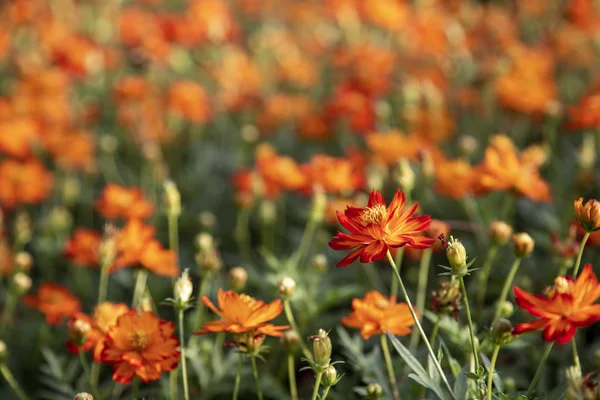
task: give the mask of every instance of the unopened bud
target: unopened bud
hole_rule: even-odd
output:
[[[80,197],[81,189],[81,185],[78,179],[72,177],[68,177],[63,180],[62,186],[62,196],[63,202],[66,206],[70,206],[74,204]]]
[[[199,214],[198,219],[200,224],[203,229],[213,229],[216,224],[217,220],[215,215],[211,212],[207,211],[204,211]]]
[[[13,280],[14,284],[17,291],[19,295],[21,295],[29,291],[30,287],[31,289],[32,282],[31,278],[26,274],[22,272],[18,272],[14,275]]]
[[[182,305],[184,305],[190,301],[193,290],[193,285],[189,275],[187,268],[182,274],[176,281],[174,291],[175,299]]]
[[[270,200],[263,200],[260,204],[260,209],[259,211],[261,219],[265,224],[270,225],[275,221],[277,214],[276,206],[274,202]]]
[[[511,341],[513,337],[512,333],[513,327],[509,320],[504,318],[500,318],[493,323],[490,330],[490,338],[492,342],[496,345],[503,345]]]
[[[102,266],[107,266],[112,265],[116,257],[117,253],[117,230],[114,225],[108,224],[104,227],[103,237],[100,246],[99,251],[100,261]]]
[[[314,362],[318,368],[324,369],[329,366],[332,349],[331,341],[326,330],[320,329],[317,335],[311,337],[313,344],[313,356]]]
[[[501,246],[505,244],[509,239],[512,233],[512,227],[505,222],[501,221],[493,221],[490,225],[490,237],[493,244],[497,246]]]
[[[7,347],[4,341],[2,340],[0,340],[0,365],[4,363],[6,361],[7,355]]]
[[[173,181],[169,180],[163,183],[164,191],[164,201],[167,211],[168,215],[176,217],[181,214],[181,198],[180,193],[176,185]]]
[[[330,365],[324,372],[322,376],[322,383],[326,388],[335,384],[337,379],[337,372],[334,366]]]
[[[516,382],[514,378],[510,377],[505,377],[503,380],[503,381],[505,392],[511,392],[515,390],[516,388]]]
[[[90,394],[85,392],[81,392],[81,393],[76,394],[73,400],[94,400],[93,396]]]
[[[327,197],[324,190],[320,186],[316,186],[312,189],[314,190],[313,196],[311,214],[311,220],[319,222],[323,220],[327,206]]]
[[[438,290],[433,292],[432,297],[432,310],[437,313],[444,314],[452,314],[456,316],[458,312],[462,295],[459,280],[455,279],[450,280],[452,281],[442,282]]]
[[[241,291],[246,285],[248,279],[248,275],[246,271],[243,267],[235,267],[230,270],[229,274],[229,278],[231,289],[235,291]]]
[[[283,333],[285,334],[282,337],[282,342],[284,347],[288,352],[292,352],[299,346],[301,339],[299,335],[296,331],[292,330],[289,330]]]
[[[216,271],[220,269],[222,265],[222,262],[219,254],[216,248],[211,248],[210,250],[197,252],[195,259],[197,264],[203,272],[207,272],[211,273]]]
[[[458,277],[463,276],[467,274],[467,266],[466,261],[467,259],[466,250],[460,241],[452,237],[447,244],[446,253],[448,260],[450,264],[451,270],[452,275]]]
[[[595,140],[595,135],[591,134],[584,135],[582,144],[579,152],[578,159],[581,172],[582,171],[589,171],[593,170],[597,158]]]
[[[47,223],[48,229],[52,232],[61,232],[69,229],[73,223],[73,219],[69,210],[63,207],[54,207],[48,216]]]
[[[600,230],[600,202],[595,199],[589,199],[584,206],[583,202],[583,198],[580,198],[574,202],[575,216],[581,227],[587,232],[592,232]]]
[[[207,233],[201,233],[196,236],[196,243],[200,251],[207,251],[213,248],[214,246],[214,241],[213,236]]]
[[[514,306],[511,301],[504,300],[500,306],[500,315],[505,318],[509,318],[513,315],[514,311]]]
[[[16,268],[21,271],[29,271],[31,268],[33,264],[33,257],[28,253],[23,251],[18,253],[14,256],[14,263]]]
[[[323,273],[327,270],[328,264],[326,256],[323,254],[318,254],[313,257],[312,262],[312,267],[317,271],[321,273]]]
[[[78,346],[82,346],[87,340],[87,335],[91,328],[90,324],[82,319],[72,319],[69,323],[69,333],[72,340],[74,344]]]
[[[408,160],[403,157],[399,162],[396,170],[394,175],[394,179],[400,188],[405,192],[410,193],[414,189],[415,183],[415,174]]]
[[[296,285],[296,283],[294,279],[288,276],[282,278],[279,282],[278,287],[278,295],[283,298],[286,299],[292,297],[295,291]]]
[[[514,245],[514,249],[515,255],[519,258],[524,258],[530,255],[534,248],[535,242],[528,233],[517,233],[512,235]]]
[[[477,149],[479,145],[478,141],[475,137],[468,135],[464,135],[459,138],[458,143],[459,149],[461,154],[464,158],[469,159],[474,153]]]
[[[381,386],[377,383],[372,383],[367,386],[367,399],[370,400],[377,400],[382,397],[383,393],[383,390]]]
[[[31,220],[29,216],[26,212],[22,211],[17,214],[14,224],[15,237],[17,242],[21,244],[26,244],[31,240],[32,232],[32,224]]]
[[[256,143],[260,137],[260,132],[256,126],[254,125],[247,124],[242,127],[240,134],[242,139],[245,143],[251,144]]]
[[[117,150],[118,145],[118,141],[115,137],[111,135],[105,134],[100,137],[99,142],[99,146],[102,151],[108,154],[112,154],[113,153]]]

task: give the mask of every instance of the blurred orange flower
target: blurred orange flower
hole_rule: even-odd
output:
[[[347,123],[350,128],[357,133],[364,134],[374,129],[375,123],[375,102],[373,97],[353,82],[346,82],[341,84],[336,88],[334,93],[327,106],[328,117],[336,121],[341,121]]]
[[[452,159],[438,158],[435,162],[435,183],[434,188],[436,192],[454,199],[460,200],[472,192],[475,177],[475,169],[469,163],[462,159]]]
[[[188,121],[194,123],[203,123],[208,121],[210,116],[210,111],[208,101],[208,96],[204,88],[199,84],[193,81],[177,81],[169,89],[167,97],[167,107],[171,112]]]
[[[51,130],[46,132],[43,137],[43,141],[46,148],[56,161],[59,166],[70,169],[89,171],[95,166],[95,147],[92,135],[84,131],[69,131]]]
[[[101,235],[94,230],[83,228],[77,228],[73,234],[65,243],[65,257],[78,266],[96,267],[99,265],[100,255],[100,246],[102,239]]]
[[[0,153],[4,153],[10,156],[21,158],[32,156],[32,147],[39,144],[39,131],[37,126],[33,120],[29,118],[14,118],[0,123]]]
[[[96,202],[96,208],[106,219],[127,218],[146,218],[154,213],[154,208],[152,204],[143,198],[142,192],[140,188],[126,188],[115,184],[109,183],[104,189],[102,195]]]
[[[410,210],[404,211],[405,199],[404,192],[398,189],[388,208],[380,192],[375,190],[371,192],[368,203],[368,207],[362,208],[347,207],[344,213],[337,212],[338,220],[343,227],[350,231],[350,235],[339,231],[329,243],[330,247],[335,250],[354,250],[335,265],[339,267],[344,267],[350,264],[360,257],[361,264],[383,259],[391,248],[405,247],[421,249],[430,247],[435,240],[417,234],[429,228],[431,220],[430,216],[424,216],[412,217],[418,206],[418,202]]]
[[[41,202],[47,198],[53,186],[53,175],[45,169],[43,165],[36,160],[30,159],[22,162],[8,159],[0,162],[0,204],[8,208],[13,208],[20,204],[36,204]]]
[[[342,318],[342,324],[348,327],[360,329],[361,336],[366,340],[370,338],[374,335],[386,334],[386,330],[397,336],[401,336],[408,335],[411,331],[411,326],[415,324],[407,304],[402,302],[396,304],[396,296],[387,297],[376,291],[368,291],[363,299],[356,298],[352,300],[352,306],[353,310],[349,316]]]
[[[389,165],[393,165],[403,158],[411,160],[416,160],[421,150],[431,146],[423,139],[415,135],[406,135],[399,131],[395,130],[390,131],[378,133],[374,132],[366,135],[365,139],[367,146],[372,153],[375,159]]]
[[[293,158],[279,155],[271,145],[267,144],[260,144],[255,151],[255,157],[256,169],[263,181],[265,194],[270,198],[276,198],[282,190],[298,190],[305,187],[307,183],[307,179],[300,166]]]
[[[331,193],[351,193],[364,187],[365,181],[364,170],[356,169],[355,165],[348,159],[331,157],[325,154],[315,154],[311,159],[310,163],[304,166],[305,171],[307,178],[307,188],[310,193],[314,186],[318,186],[326,192]]]
[[[28,306],[36,309],[44,314],[48,324],[57,325],[63,318],[67,318],[72,316],[81,309],[81,303],[68,289],[60,285],[53,283],[42,283],[38,289],[37,295],[27,295],[23,297],[23,303]]]
[[[600,296],[600,286],[591,264],[586,264],[582,271],[575,281],[572,277],[559,276],[555,280],[554,286],[546,289],[545,296],[535,295],[530,294],[515,286],[514,291],[516,304],[532,315],[539,318],[534,321],[518,324],[514,327],[513,334],[518,334],[543,329],[542,338],[547,342],[568,343],[574,336],[577,329],[591,325],[600,320],[600,304],[594,304]]]
[[[194,334],[201,334],[221,332],[240,333],[252,331],[255,336],[261,335],[278,336],[282,336],[284,330],[290,329],[290,326],[276,326],[268,322],[277,317],[283,311],[283,305],[279,299],[267,304],[262,301],[253,298],[245,294],[241,294],[231,291],[224,291],[220,288],[217,293],[219,309],[206,296],[202,297],[203,303],[219,316],[222,320],[208,322],[202,326],[201,330]]]
[[[160,379],[162,373],[174,370],[178,366],[180,353],[179,348],[179,340],[173,336],[174,326],[172,322],[161,320],[151,312],[131,310],[118,318],[116,324],[108,328],[108,332],[100,358],[103,363],[114,365],[112,380],[124,384],[131,382],[135,376],[139,377],[142,381],[146,383]]]

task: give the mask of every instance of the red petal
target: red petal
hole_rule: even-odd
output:
[[[359,257],[362,250],[364,246],[361,246],[361,247],[355,250],[342,259],[341,261],[336,264],[336,267],[345,267],[351,264],[352,263]]]
[[[373,190],[370,194],[368,202],[368,207],[372,207],[376,205],[381,205],[386,206],[385,199],[384,201],[383,197],[379,191],[375,190]]]
[[[336,211],[336,213],[338,220],[341,225],[352,233],[359,233],[364,227],[364,225],[360,222],[355,219],[358,219],[348,217],[348,216],[343,214],[338,211]]]

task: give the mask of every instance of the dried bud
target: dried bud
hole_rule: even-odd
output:
[[[114,225],[106,224],[104,228],[103,238],[99,249],[100,261],[102,266],[107,266],[112,265],[116,257],[117,253],[117,234],[118,232]]]
[[[459,149],[461,154],[464,158],[468,159],[472,156],[479,146],[479,142],[475,137],[468,135],[463,135],[459,138],[458,143]]]
[[[211,249],[206,251],[202,251],[196,254],[195,259],[197,264],[203,272],[211,273],[216,271],[220,269],[222,265],[222,261],[218,252],[215,247]]]
[[[509,239],[512,233],[512,227],[505,222],[501,221],[493,221],[490,225],[490,237],[493,244],[497,246],[501,246],[505,244]]]
[[[312,266],[316,271],[320,273],[324,273],[327,270],[328,264],[326,256],[323,254],[318,254],[313,257],[312,262]]]
[[[81,319],[74,318],[69,321],[69,332],[71,339],[76,346],[82,346],[87,340],[87,335],[91,328],[89,323]]]
[[[372,383],[367,386],[367,399],[370,400],[377,400],[382,397],[383,393],[383,390],[381,386],[377,383]]]
[[[213,228],[216,224],[217,220],[215,215],[211,212],[207,211],[204,211],[199,214],[198,219],[200,224],[203,229],[207,229],[209,230]]]
[[[500,315],[505,318],[509,318],[513,315],[514,311],[514,305],[509,301],[505,300],[500,306]]]
[[[23,295],[24,293],[28,292],[31,287],[32,283],[32,281],[30,277],[29,276],[22,272],[17,272],[13,277],[14,286],[16,290],[19,295]]]
[[[520,258],[524,258],[530,255],[534,248],[535,242],[528,233],[517,233],[512,235],[514,246],[514,251],[516,256]]]
[[[93,396],[90,394],[85,392],[81,392],[81,393],[76,394],[73,400],[94,400]]]
[[[331,341],[326,330],[320,329],[317,335],[311,337],[313,344],[313,356],[314,362],[318,368],[325,369],[329,366],[332,349]]]
[[[7,356],[7,347],[4,341],[2,340],[0,340],[0,365],[5,363]]]
[[[190,301],[193,290],[193,285],[189,275],[187,268],[177,280],[176,279],[174,290],[174,295],[177,302],[181,305],[186,305]]]
[[[326,387],[332,386],[336,383],[337,377],[337,372],[334,366],[330,365],[324,372],[322,376],[322,384]]]
[[[198,249],[202,252],[207,251],[213,248],[214,246],[214,241],[213,236],[208,233],[201,233],[196,236],[196,243],[198,247]]]
[[[450,264],[451,270],[452,275],[458,277],[463,276],[467,274],[467,265],[466,261],[467,259],[466,250],[460,241],[459,241],[453,237],[451,237],[449,242],[447,243],[446,252],[447,257]]]
[[[581,227],[587,232],[592,232],[600,230],[600,202],[595,199],[589,199],[584,206],[583,204],[583,198],[580,198],[574,202],[575,216]]]
[[[415,185],[415,174],[408,160],[403,157],[398,163],[397,168],[394,174],[394,180],[403,191],[410,193],[414,189]]]
[[[163,183],[164,193],[164,202],[167,210],[167,214],[173,217],[178,217],[181,213],[181,197],[176,185],[173,181],[169,180]]]
[[[235,267],[230,270],[229,274],[229,278],[231,289],[235,291],[241,291],[246,285],[248,279],[248,275],[246,271],[243,267]]]
[[[295,291],[296,285],[296,284],[295,280],[290,277],[286,276],[281,279],[278,284],[278,295],[283,298],[286,299],[292,297]]]
[[[292,352],[299,346],[301,339],[299,335],[296,331],[292,330],[287,330],[282,337],[282,342],[284,347],[288,352]]]
[[[14,263],[16,268],[21,271],[29,271],[31,268],[33,264],[33,258],[29,253],[25,252],[18,252],[14,257]]]
[[[509,320],[504,318],[500,318],[493,323],[490,330],[490,338],[492,342],[496,345],[503,345],[509,342],[513,339],[512,331],[513,327]]]
[[[432,295],[432,310],[437,313],[442,314],[451,314],[455,317],[457,317],[462,295],[459,281],[455,279],[441,283],[438,291],[434,291]]]

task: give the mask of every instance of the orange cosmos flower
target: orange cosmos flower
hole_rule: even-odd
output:
[[[195,334],[201,334],[221,332],[238,333],[248,332],[253,331],[255,336],[263,335],[276,336],[282,336],[284,330],[290,329],[290,326],[276,326],[268,322],[275,318],[282,312],[283,306],[279,299],[267,304],[262,301],[253,298],[245,294],[241,294],[231,291],[224,291],[220,288],[217,293],[219,309],[212,303],[208,297],[203,296],[202,300],[204,304],[217,314],[222,320],[209,322],[202,326],[201,331],[195,332]]]
[[[0,163],[0,204],[8,208],[12,208],[20,204],[36,204],[42,202],[50,193],[53,183],[53,178],[50,172],[47,171],[42,164],[35,160],[29,160],[21,162],[10,160],[6,160]]]
[[[359,170],[350,160],[342,158],[337,158],[322,154],[317,154],[312,157],[310,164],[304,166],[308,182],[309,192],[312,191],[312,187],[317,186],[321,187],[325,192],[332,193],[351,193],[364,187],[365,181],[364,171]]]
[[[31,155],[32,145],[35,145],[37,140],[39,139],[39,131],[37,126],[33,120],[29,118],[15,118],[0,123],[0,151],[15,157],[24,158]]]
[[[472,191],[475,174],[474,168],[469,163],[462,159],[450,159],[440,158],[435,163],[435,177],[436,181],[434,187],[435,191],[443,195],[459,200],[463,198]]]
[[[535,201],[547,201],[551,200],[551,196],[549,184],[541,178],[536,165],[518,154],[513,142],[507,135],[496,135],[491,139],[490,144],[486,150],[483,162],[478,168],[476,172],[476,186],[475,191],[484,193],[493,190],[513,190],[522,196],[527,197]]]
[[[199,84],[193,81],[180,81],[174,83],[170,88],[168,93],[167,104],[168,109],[180,117],[192,123],[202,123],[208,121],[210,114],[208,103],[208,96],[204,88]]]
[[[99,260],[99,251],[102,238],[100,234],[94,230],[82,228],[78,228],[74,233],[72,237],[67,240],[65,244],[65,257],[78,266],[89,266],[94,267],[98,266]]]
[[[37,309],[45,315],[48,324],[56,325],[64,318],[72,316],[81,309],[81,302],[63,286],[53,283],[42,283],[39,288],[37,295],[27,295],[23,297],[23,303],[28,306]]]
[[[560,276],[555,279],[554,286],[546,289],[545,296],[535,295],[530,294],[517,287],[513,288],[517,305],[539,319],[516,325],[513,330],[514,334],[544,329],[542,336],[545,341],[564,344],[570,341],[576,333],[576,329],[591,325],[600,319],[600,304],[594,304],[600,296],[600,286],[591,264],[586,264],[576,281],[570,277]]]
[[[107,219],[126,218],[145,218],[151,215],[154,211],[153,205],[144,199],[140,188],[127,188],[114,184],[108,184],[104,189],[100,199],[96,203],[97,210]]]
[[[0,276],[8,276],[12,272],[13,268],[13,256],[9,244],[5,238],[0,235]]]
[[[372,153],[375,159],[389,165],[397,163],[399,159],[404,158],[411,160],[416,160],[421,150],[431,147],[421,137],[414,135],[406,135],[399,131],[395,130],[382,133],[370,133],[366,135],[365,139],[367,146]]]
[[[353,299],[352,304],[353,310],[349,316],[342,318],[342,324],[348,327],[360,329],[361,335],[364,339],[368,339],[374,335],[379,334],[384,334],[388,331],[397,336],[403,336],[409,334],[414,321],[406,303],[396,303],[396,297],[393,296],[389,298],[376,291],[368,291],[363,299]]]
[[[59,165],[68,169],[85,170],[91,170],[95,165],[95,147],[92,135],[84,131],[72,131],[52,130],[45,133],[43,140],[48,151],[53,157]]]
[[[580,198],[574,202],[575,216],[580,226],[587,232],[592,232],[600,230],[600,202],[595,199],[589,199],[584,206],[583,202],[583,198]]]
[[[261,144],[256,149],[256,168],[264,184],[265,194],[270,198],[276,198],[282,190],[298,190],[306,186],[307,178],[298,164],[293,158],[279,155],[271,145],[267,144]]]
[[[332,98],[327,106],[328,116],[334,120],[339,120],[346,121],[351,129],[355,132],[365,134],[374,128],[375,124],[375,101],[373,96],[357,85],[353,82],[346,82],[339,85],[336,89]]]
[[[173,336],[175,326],[172,322],[161,320],[151,312],[139,312],[135,310],[131,310],[118,318],[116,324],[109,328],[100,358],[102,362],[114,365],[112,380],[124,384],[131,382],[136,374],[145,383],[160,379],[162,372],[172,371],[177,367],[179,360],[179,340]]]
[[[348,255],[335,265],[338,267],[344,267],[350,264],[360,257],[362,263],[383,259],[390,248],[406,247],[421,249],[428,248],[436,240],[417,234],[428,228],[431,222],[430,216],[412,217],[418,206],[418,202],[408,211],[403,210],[405,203],[405,195],[399,188],[388,208],[380,192],[375,190],[371,191],[367,208],[347,207],[343,214],[338,211],[337,216],[340,224],[351,233],[347,234],[338,231],[337,235],[328,244],[334,250],[354,250]]]
[[[115,325],[119,317],[130,311],[128,306],[123,303],[118,303],[104,302],[97,305],[92,316],[87,315],[79,312],[72,317],[71,322],[78,320],[82,320],[90,325],[90,329],[86,335],[86,340],[82,346],[82,350],[86,351],[90,349],[94,348],[94,352],[93,356],[95,362],[101,362],[101,353],[105,346],[106,336],[110,327]],[[67,343],[68,350],[73,354],[77,354],[79,350],[79,346],[70,339]]]

